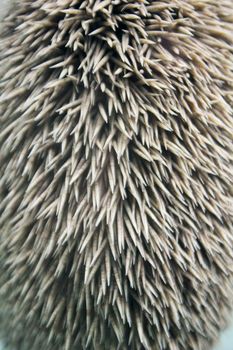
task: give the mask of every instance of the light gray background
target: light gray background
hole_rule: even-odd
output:
[[[233,322],[232,320],[232,325],[224,332],[223,333],[217,345],[213,350],[233,350]],[[0,0],[0,19],[4,17],[6,13],[9,9],[10,5],[14,0]],[[3,350],[3,347],[0,341],[0,350]]]
[[[4,17],[6,13],[9,9],[10,5],[12,4],[14,0],[0,0],[0,19]]]

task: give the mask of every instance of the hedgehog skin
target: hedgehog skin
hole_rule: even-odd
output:
[[[96,1],[92,0],[20,0],[5,21],[0,38],[0,119],[0,192],[0,327],[7,347],[19,350],[106,350],[207,350],[226,323],[231,301],[233,255],[232,250],[233,146],[233,0]]]

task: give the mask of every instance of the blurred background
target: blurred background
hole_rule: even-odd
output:
[[[3,18],[9,9],[11,2],[12,4],[14,0],[0,0],[0,19]]]
[[[223,332],[220,338],[219,342],[218,342],[213,350],[233,350],[233,316],[232,318],[232,322],[230,326]]]

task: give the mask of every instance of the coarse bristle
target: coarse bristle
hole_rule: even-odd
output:
[[[7,348],[21,350],[207,350],[224,327],[232,300],[233,254],[233,0],[137,0],[19,0],[3,23],[0,38],[0,329]]]

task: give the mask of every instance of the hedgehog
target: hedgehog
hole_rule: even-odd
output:
[[[210,349],[227,323],[232,304],[233,274],[233,6],[232,0],[25,0],[18,0],[2,22],[0,39],[0,334],[7,350],[205,350]]]

